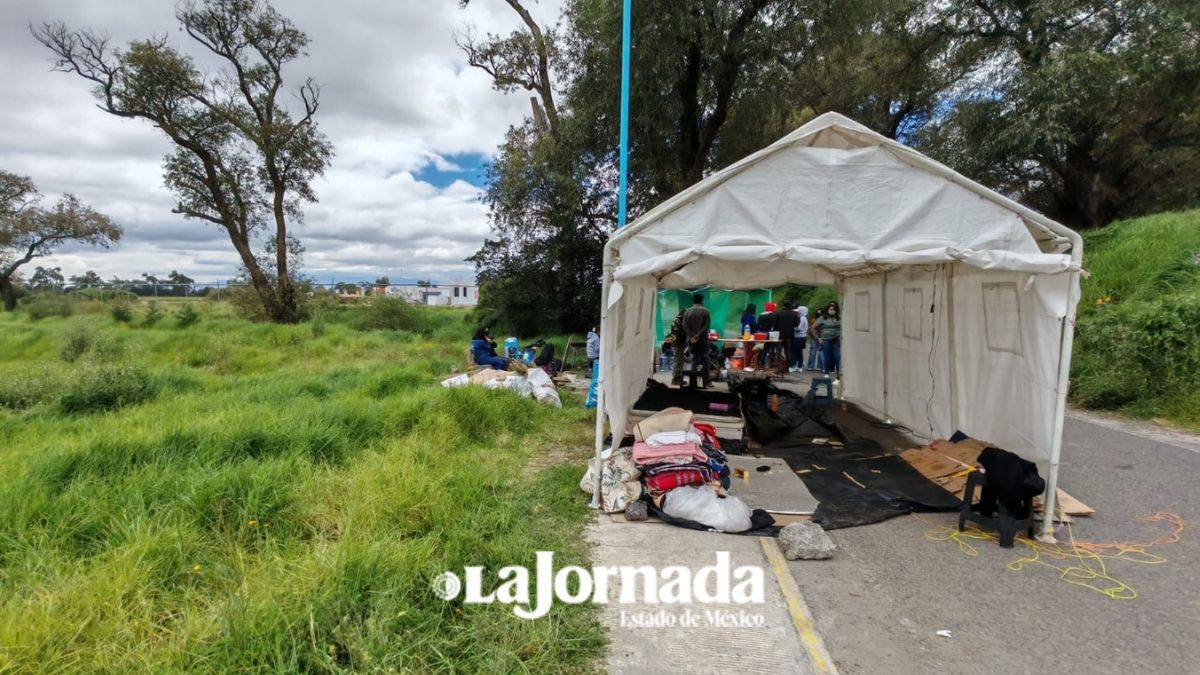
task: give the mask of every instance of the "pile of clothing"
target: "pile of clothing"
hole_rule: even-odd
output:
[[[681,408],[667,408],[639,422],[634,428],[634,443],[631,453],[652,512],[664,521],[686,527],[715,530],[723,532],[742,532],[771,524],[771,518],[764,512],[758,515],[737,497],[728,494],[730,470],[713,425],[696,422],[692,412]]]
[[[632,456],[642,475],[641,479],[650,497],[658,503],[669,490],[688,485],[710,485],[722,495],[729,484],[729,469],[713,426],[695,422],[693,412],[680,408],[668,408],[643,420],[634,427],[634,442]]]

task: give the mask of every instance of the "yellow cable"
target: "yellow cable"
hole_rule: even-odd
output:
[[[1138,564],[1160,564],[1166,562],[1166,558],[1147,551],[1149,547],[1177,542],[1181,533],[1188,525],[1179,515],[1167,512],[1161,512],[1137,519],[1149,522],[1167,522],[1173,527],[1170,533],[1148,542],[1097,543],[1075,541],[1070,523],[1066,523],[1069,542],[1067,545],[1047,544],[1019,536],[1014,540],[1028,548],[1028,554],[1006,564],[1009,571],[1021,571],[1028,565],[1039,565],[1056,570],[1063,581],[1095,591],[1115,600],[1131,600],[1137,597],[1136,589],[1114,577],[1108,571],[1108,561],[1118,560]],[[913,517],[934,528],[923,532],[923,538],[929,541],[954,542],[966,556],[979,556],[979,549],[974,542],[999,542],[998,535],[971,527],[961,532],[954,528],[944,528],[913,513]],[[1070,564],[1060,565],[1050,561],[1058,561]]]

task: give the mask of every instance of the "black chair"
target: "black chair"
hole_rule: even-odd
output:
[[[997,500],[997,515],[993,517],[977,512],[972,508],[976,487],[983,488],[987,485],[985,473],[977,470],[971,472],[968,477],[959,517],[958,530],[963,531],[967,520],[998,532],[999,536],[999,547],[1012,549],[1017,532],[1024,529],[1028,538],[1034,538],[1034,517],[1032,505],[1032,497],[1021,497],[1016,505],[1019,511],[1030,515],[1025,518],[1018,518],[1009,509],[1004,500]]]

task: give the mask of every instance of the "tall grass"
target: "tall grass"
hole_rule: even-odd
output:
[[[1118,410],[1138,416],[1159,418],[1200,429],[1200,210],[1159,214],[1115,223],[1085,235],[1085,268],[1092,274],[1082,282],[1082,297],[1077,324],[1075,357],[1072,364],[1073,400],[1080,405]]]
[[[323,329],[248,323],[201,302],[195,326],[118,324],[102,313],[32,321],[18,314],[0,316],[0,384],[23,383],[21,405],[0,406],[0,609],[0,671],[252,671],[256,670],[475,671],[586,670],[603,647],[600,629],[590,608],[560,605],[541,621],[518,620],[503,606],[447,604],[428,590],[435,574],[469,565],[532,564],[536,550],[555,550],[563,564],[584,562],[580,531],[588,513],[577,493],[578,465],[554,466],[531,475],[522,467],[548,445],[575,447],[585,456],[588,418],[578,406],[550,409],[504,391],[441,388],[438,383],[460,360],[468,329],[462,311],[430,311],[428,337],[392,330],[360,332],[349,315],[326,323]],[[99,396],[129,385],[114,369],[124,369],[152,384],[150,396]],[[95,405],[63,405],[71,391],[92,392]],[[97,341],[121,345],[117,357],[96,358]],[[86,332],[88,345],[64,347]]]

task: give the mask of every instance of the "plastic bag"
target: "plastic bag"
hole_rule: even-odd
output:
[[[515,391],[523,396],[532,396],[532,387],[523,375],[512,374],[503,380],[503,386]]]
[[[531,386],[534,397],[540,403],[553,405],[556,407],[561,407],[561,401],[558,395],[557,390],[551,378],[545,371],[538,367],[529,368],[526,378]]]
[[[722,532],[742,532],[751,528],[751,509],[736,496],[719,497],[713,488],[707,485],[700,486],[685,486],[676,488],[666,493],[662,506],[662,511],[673,517],[697,522]]]
[[[470,376],[464,373],[446,379],[441,382],[442,387],[449,388],[470,385]]]

